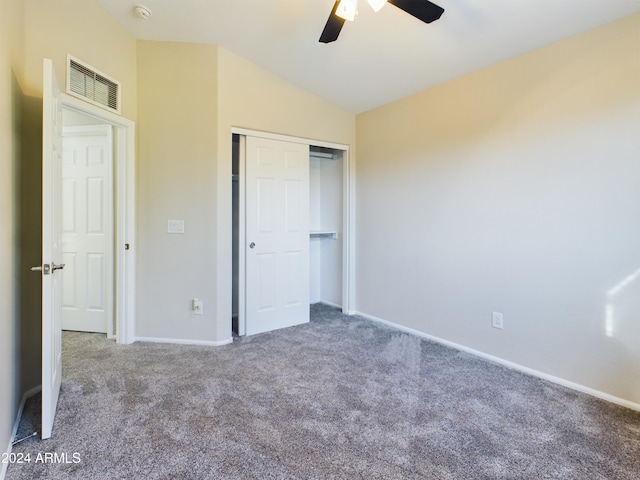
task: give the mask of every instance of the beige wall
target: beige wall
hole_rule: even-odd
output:
[[[26,0],[22,2],[23,13],[21,47],[21,64],[19,81],[23,91],[21,125],[21,156],[19,178],[20,264],[18,280],[20,286],[21,328],[24,332],[20,340],[23,390],[38,384],[40,376],[40,311],[39,296],[40,281],[37,276],[30,273],[27,268],[40,262],[41,253],[41,189],[42,87],[42,60],[45,56],[53,60],[60,87],[64,90],[66,74],[66,58],[67,52],[122,82],[122,115],[135,120],[137,115],[136,41],[116,23],[95,1],[77,0]]]
[[[216,342],[215,277],[216,193],[215,188],[217,152],[217,46],[139,41],[138,46],[139,111],[138,134],[137,223],[137,313],[136,336]],[[185,220],[185,234],[167,234],[168,219]],[[191,310],[191,298],[204,300],[203,316],[194,315]]]
[[[217,335],[220,339],[230,337],[231,331],[232,238],[231,161],[232,144],[231,127],[238,127],[352,146],[351,155],[355,158],[355,116],[306,91],[299,88],[220,47],[218,59],[219,65],[218,157],[217,200],[217,306],[218,326]]]
[[[42,57],[53,59],[59,84],[64,90],[66,74],[66,55],[70,54],[120,82],[122,95],[122,116],[135,121],[137,116],[136,42],[96,1],[78,0],[25,0],[25,72],[24,89],[27,96],[42,97]]]
[[[0,382],[3,386],[3,393],[0,397],[0,451],[6,451],[20,399],[24,393],[40,383],[40,278],[28,268],[41,262],[41,177],[42,57],[53,58],[60,84],[64,85],[66,54],[71,53],[121,81],[123,88],[123,114],[135,120],[137,107],[135,40],[117,25],[97,3],[84,0],[0,0],[0,135],[0,221],[3,226],[0,230],[0,260],[5,268],[0,270],[0,328],[3,333],[0,337]]]
[[[640,111],[640,17],[636,15],[494,66],[358,116],[357,223],[357,310],[623,399],[640,404]],[[491,329],[491,311],[504,313],[504,330]]]
[[[355,144],[355,117],[216,46],[163,42],[139,41],[138,46],[139,113],[138,132],[138,232],[137,310],[136,337],[224,343],[231,338],[231,231],[231,127],[236,126],[347,144]],[[185,220],[185,234],[167,234],[168,219]],[[194,296],[204,301],[204,316],[192,315],[190,302]]]
[[[283,134],[310,139],[347,144],[355,144],[355,116],[259,67],[223,48],[219,48],[219,85],[220,105],[219,116],[220,128],[227,132],[232,126]],[[227,154],[226,148],[223,153]]]
[[[640,257],[638,142],[640,91],[638,16],[623,20],[356,117],[216,46],[134,41],[94,0],[0,0],[0,222],[0,260],[13,268],[0,270],[0,379],[9,393],[0,397],[0,451],[6,447],[21,394],[39,381],[38,306],[30,301],[38,277],[25,277],[26,267],[39,261],[39,153],[42,56],[52,58],[62,85],[67,52],[122,82],[123,116],[138,122],[137,202],[137,336],[222,342],[230,338],[231,296],[231,127],[240,127],[345,144],[358,147],[357,302],[358,310],[635,402],[640,402],[639,279]],[[492,309],[505,313],[505,330],[495,331],[488,325]],[[185,235],[168,235],[167,219],[185,219]],[[204,299],[204,315],[196,318],[189,311],[191,297]]]
[[[22,19],[22,3],[17,0],[0,0],[0,86],[0,226],[0,266],[0,315],[0,383],[2,390],[0,397],[0,452],[5,452],[11,440],[11,434],[21,395],[20,375],[19,324],[19,308],[17,283],[19,250],[19,223],[17,207],[20,142],[19,138],[22,96],[18,80],[21,69]],[[5,466],[0,464],[0,475]]]

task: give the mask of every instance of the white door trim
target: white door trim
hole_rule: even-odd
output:
[[[231,133],[240,135],[284,141],[294,143],[298,143],[306,145],[328,148],[345,151],[349,151],[350,146],[343,144],[335,143],[318,140],[292,136],[268,132],[260,131],[237,127],[231,127]]]
[[[116,342],[130,345],[135,339],[135,302],[136,298],[135,279],[135,184],[135,122],[92,105],[66,94],[61,94],[62,108],[91,116],[114,126],[114,192],[115,262],[114,269],[115,287],[114,292],[115,298]],[[130,246],[128,250],[124,249],[126,245]]]
[[[245,285],[246,257],[244,253],[244,249],[239,247],[247,245],[246,238],[245,213],[246,205],[246,199],[245,194],[246,186],[244,181],[246,173],[245,157],[246,155],[246,135],[240,135],[239,140],[238,190],[239,191],[238,200],[238,227],[239,231],[238,238],[239,245],[237,246],[238,250],[238,336],[246,336],[246,296]]]
[[[343,151],[343,280],[342,312],[348,315],[355,315],[355,189],[355,159],[350,155],[350,151],[348,148]]]
[[[349,145],[342,144],[255,130],[239,127],[231,127],[231,135],[236,134],[240,135],[239,190],[239,241],[241,246],[246,245],[245,231],[244,227],[246,206],[244,202],[245,156],[246,152],[243,137],[250,136],[290,142],[339,150],[343,151],[343,234],[342,307],[343,313],[350,315],[355,314],[355,256],[354,252],[355,242],[355,162],[350,153]],[[241,248],[239,258],[239,283],[238,288],[239,314],[238,319],[240,332],[245,332],[245,292],[246,284],[245,271],[246,267]]]

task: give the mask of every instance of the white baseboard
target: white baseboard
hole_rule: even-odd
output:
[[[622,406],[633,410],[640,411],[640,404],[614,396],[610,394],[545,373],[468,347],[407,327],[392,322],[361,312],[355,312],[355,314],[366,319],[389,326],[397,329],[450,347],[507,367],[566,387]]]
[[[41,384],[24,393],[21,400],[17,413],[10,440],[7,448],[5,451],[8,456],[12,451],[13,443],[15,440],[26,401],[30,398],[36,394],[41,391]],[[5,478],[9,463],[0,463],[0,480],[4,480]]]
[[[177,344],[182,345],[210,346],[220,346],[229,344],[234,342],[232,338],[220,341],[191,340],[189,339],[172,339],[168,338],[146,337],[135,337],[134,341],[153,343]]]
[[[340,305],[336,303],[330,302],[326,300],[321,299],[317,302],[314,303],[319,303],[332,307],[340,309],[342,309],[342,305]]]

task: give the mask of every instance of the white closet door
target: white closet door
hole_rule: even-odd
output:
[[[309,149],[307,145],[247,136],[246,147],[246,247],[246,334],[250,335],[309,322]]]

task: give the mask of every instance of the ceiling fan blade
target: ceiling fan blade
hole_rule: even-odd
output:
[[[323,31],[320,37],[319,42],[325,43],[329,43],[335,41],[338,37],[345,21],[343,18],[337,16],[335,13],[341,0],[337,0],[328,19]]]
[[[443,8],[427,0],[388,0],[388,2],[426,23],[430,23],[440,18],[444,11]]]

